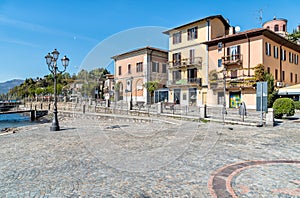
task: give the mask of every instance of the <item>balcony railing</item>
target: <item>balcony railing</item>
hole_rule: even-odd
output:
[[[223,64],[227,66],[232,65],[237,65],[241,66],[242,64],[242,54],[235,54],[233,55],[224,56],[222,57],[223,61]]]
[[[202,86],[202,78],[189,78],[185,79],[171,80],[168,81],[168,86],[177,85],[177,86],[184,85],[195,85]]]
[[[242,77],[231,79],[233,78],[227,77],[226,80],[226,87],[227,89],[236,88],[252,88],[255,83],[255,78],[253,77]],[[224,80],[222,79],[218,79],[220,80],[217,80],[209,82],[210,85],[212,89],[215,89],[224,87]]]
[[[192,58],[187,58],[176,60],[174,60],[169,62],[169,67],[174,68],[180,67],[184,67],[193,66],[202,67],[202,57],[196,57]]]

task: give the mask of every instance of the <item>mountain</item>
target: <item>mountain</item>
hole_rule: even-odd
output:
[[[19,85],[24,82],[24,80],[18,79],[14,79],[12,80],[0,83],[0,94],[7,93],[8,93],[8,91],[14,87]]]

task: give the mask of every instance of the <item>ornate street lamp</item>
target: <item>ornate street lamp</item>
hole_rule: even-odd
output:
[[[222,112],[223,124],[225,124],[225,114],[227,114],[226,107],[226,71],[227,73],[225,65],[222,71],[223,73],[224,91],[223,89],[224,94],[223,107]]]
[[[66,69],[69,63],[69,58],[68,58],[65,56],[61,59],[63,67],[64,67],[63,70],[59,70],[57,65],[57,61],[59,56],[59,52],[55,49],[54,50],[51,54],[49,53],[45,56],[46,62],[46,63],[48,66],[49,71],[53,74],[54,82],[54,100],[53,117],[52,126],[50,127],[50,131],[59,131],[60,129],[57,116],[57,78],[58,74],[61,74],[66,71]]]

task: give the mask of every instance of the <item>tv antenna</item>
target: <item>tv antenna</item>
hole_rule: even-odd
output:
[[[262,16],[263,10],[261,9],[258,10],[259,14],[259,22],[262,27],[262,18],[263,20]]]

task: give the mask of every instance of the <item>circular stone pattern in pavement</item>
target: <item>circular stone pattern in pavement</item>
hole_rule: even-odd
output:
[[[300,161],[290,160],[275,160],[271,161],[249,161],[232,164],[218,169],[211,177],[208,184],[208,187],[213,197],[234,197],[232,198],[242,197],[300,197]]]

